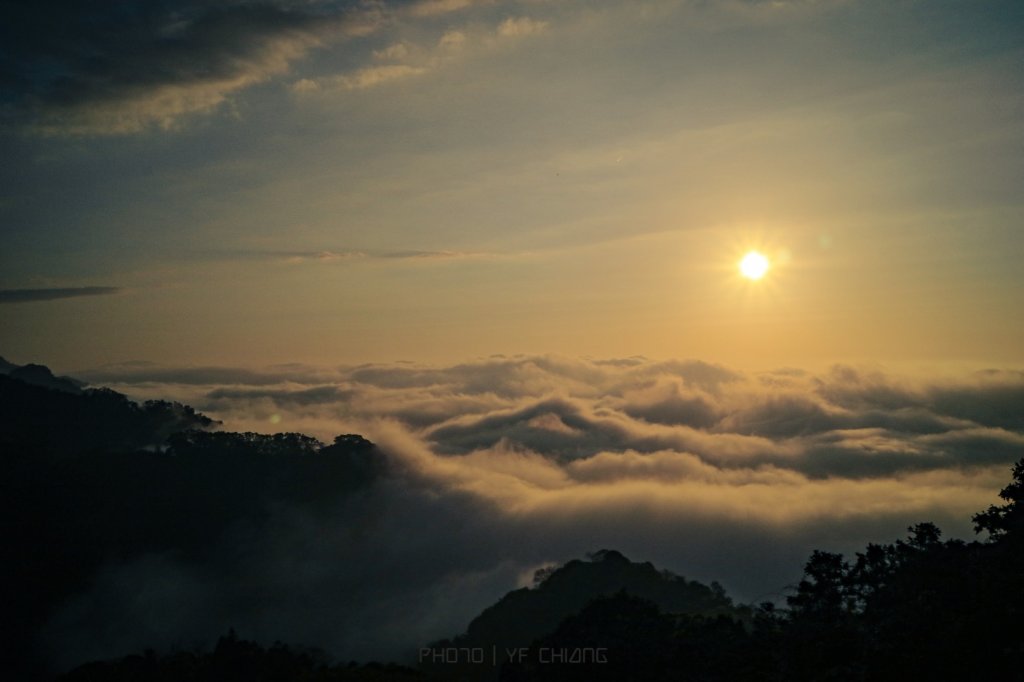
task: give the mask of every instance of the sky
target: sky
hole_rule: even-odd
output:
[[[259,556],[256,594],[301,594],[236,613],[236,581],[163,556],[110,566],[49,625],[68,661],[123,653],[189,632],[222,633],[189,603],[230,615],[242,635],[317,644],[343,656],[398,656],[432,638],[448,636],[539,567],[607,547],[703,581],[718,580],[739,600],[783,599],[812,548],[849,552],[902,536],[910,523],[931,520],[955,537],[973,537],[970,515],[992,504],[1024,447],[1024,5],[1017,0],[303,0],[108,2],[3,2],[0,40],[0,355],[17,364],[34,362],[134,397],[183,400],[234,430],[363,434],[378,445],[392,475],[327,523],[287,519]],[[765,255],[770,269],[757,281],[742,277],[737,264],[752,249]],[[338,570],[360,595],[323,586]]]
[[[167,1],[154,3],[7,2],[0,66],[0,230],[0,346],[18,362],[43,361],[67,372],[131,359],[182,364],[348,363],[405,360],[451,362],[502,353],[611,357],[698,358],[758,369],[849,361],[1021,366],[1024,334],[1022,203],[1022,8],[1018,2],[823,0],[476,1],[360,2],[273,0],[242,2]],[[750,248],[765,252],[773,267],[761,282],[743,281],[735,265]]]

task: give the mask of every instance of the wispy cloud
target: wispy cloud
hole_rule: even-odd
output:
[[[422,0],[412,3],[408,10],[409,14],[419,17],[428,17],[441,15],[465,9],[475,5],[488,4],[493,4],[493,0],[452,0]]]
[[[124,291],[119,287],[111,287],[93,286],[91,287],[55,288],[33,289],[14,289],[0,290],[0,303],[19,303],[45,301],[81,297],[110,295]]]
[[[542,33],[549,28],[550,22],[524,16],[508,17],[497,23],[469,23],[464,26],[447,28],[433,43],[405,41],[395,43],[385,48],[371,52],[371,64],[343,73],[315,78],[304,78],[292,83],[291,90],[298,94],[336,90],[360,90],[411,77],[427,74],[455,61],[509,44],[513,41]],[[464,0],[449,2],[426,3],[422,6],[436,7],[438,11],[449,11],[475,4]],[[425,11],[413,12],[414,16],[425,15]]]
[[[497,28],[496,32],[498,36],[507,37],[517,37],[533,35],[545,31],[549,26],[548,22],[532,19],[528,17],[521,17],[511,18],[511,17],[504,20]]]
[[[422,262],[431,261],[438,262],[475,259],[509,258],[522,254],[506,252],[465,251],[457,250],[397,250],[393,251],[344,249],[302,250],[227,250],[203,252],[216,259],[233,260],[266,260],[277,261],[289,264],[319,263],[326,264],[345,264],[381,262]]]
[[[423,66],[415,66],[407,64],[384,64],[365,67],[346,74],[318,82],[317,88],[322,87],[339,87],[350,90],[357,90],[376,86],[387,82],[406,78],[425,73],[428,69]]]

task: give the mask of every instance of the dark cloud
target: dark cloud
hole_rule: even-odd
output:
[[[815,380],[818,394],[838,406],[857,411],[872,410],[898,411],[912,409],[942,417],[965,420],[984,425],[1018,429],[1024,428],[1024,373],[1017,371],[1000,371],[990,370],[976,373],[952,385],[940,382],[926,386],[915,386],[886,376],[879,372],[863,372],[852,368],[839,366],[823,379]]]
[[[126,2],[81,3],[70,0],[48,0],[41,2],[5,2],[0,41],[4,46],[0,72],[3,105],[39,131],[99,134],[133,132],[152,125],[169,127],[186,114],[216,108],[231,94],[282,72],[314,47],[345,33],[362,31],[374,17],[355,2],[298,2],[286,0],[243,1],[167,0],[146,3]]]
[[[623,409],[626,414],[651,422],[670,425],[683,425],[699,428],[711,427],[720,420],[721,415],[717,414],[713,405],[701,397],[690,397],[677,393],[646,404],[626,404]]]
[[[288,73],[314,49],[326,47],[349,37],[366,36],[402,17],[424,18],[459,10],[474,4],[468,0],[156,0],[142,3],[122,0],[86,4],[72,0],[14,0],[2,4],[4,19],[0,28],[0,122],[42,134],[102,135],[136,133],[153,127],[173,129],[188,115],[215,111],[243,90]],[[445,252],[403,252],[381,255],[386,258],[450,258],[462,255]]]
[[[336,386],[320,386],[311,388],[296,390],[276,389],[264,390],[242,389],[217,389],[208,394],[209,403],[249,401],[266,399],[272,401],[276,405],[284,407],[291,406],[302,406],[342,402],[350,400],[356,395],[354,391],[342,389]]]
[[[109,295],[118,293],[124,290],[118,287],[95,287],[52,288],[40,289],[14,289],[0,290],[0,303],[17,303],[43,301],[80,297]]]
[[[464,453],[495,446],[502,441],[559,459],[573,459],[589,456],[608,449],[623,450],[630,440],[630,433],[613,421],[589,415],[577,403],[564,399],[552,399],[534,403],[513,411],[463,420],[431,430],[427,435],[439,451],[447,454]],[[656,450],[660,444],[646,439],[632,444],[643,446],[644,450]]]
[[[988,426],[1024,430],[1024,373],[1016,372],[1010,372],[1002,374],[989,374],[989,385],[961,388],[939,387],[927,392],[926,406],[938,413]]]

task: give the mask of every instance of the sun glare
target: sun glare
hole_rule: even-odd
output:
[[[756,251],[751,251],[746,254],[739,263],[739,268],[742,275],[751,280],[758,280],[762,278],[768,270],[770,265],[768,259],[762,254]]]

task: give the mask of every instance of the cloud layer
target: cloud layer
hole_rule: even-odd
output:
[[[114,567],[55,623],[56,641],[75,641],[77,654],[110,652],[182,631],[212,635],[232,625],[248,636],[310,642],[343,657],[407,658],[419,643],[461,631],[469,618],[542,565],[608,546],[702,581],[719,580],[740,600],[779,599],[796,580],[811,548],[854,551],[869,541],[892,541],[911,523],[931,519],[953,534],[970,535],[969,514],[988,506],[1007,479],[1010,463],[1024,455],[1024,374],[996,370],[938,381],[904,378],[841,366],[819,376],[795,370],[750,374],[698,361],[653,362],[640,358],[598,361],[545,357],[497,357],[444,368],[406,364],[321,368],[293,365],[257,370],[214,368],[175,369],[144,364],[111,366],[79,375],[141,398],[162,395],[189,401],[233,430],[306,431],[326,440],[339,433],[358,432],[377,442],[391,474],[369,490],[339,498],[336,512],[321,518],[284,514],[268,539],[227,539],[225,553],[245,555],[247,579],[239,584],[229,560],[222,569],[192,566],[164,556]],[[117,613],[105,623],[133,624],[95,629],[88,613]],[[206,604],[201,615],[180,606],[194,599]],[[153,584],[175,586],[171,593],[144,587]],[[83,630],[102,633],[82,639]]]
[[[154,127],[166,130],[178,127],[188,115],[218,110],[243,90],[287,74],[314,49],[330,47],[349,38],[367,36],[404,22],[426,22],[482,4],[467,0],[440,0],[373,2],[354,0],[235,0],[213,3],[202,0],[173,0],[148,4],[110,3],[100,9],[64,0],[8,3],[6,29],[0,32],[6,53],[0,67],[0,110],[9,121],[40,134],[103,135],[137,133]],[[462,48],[467,35],[455,30],[435,48],[401,52],[402,44],[353,56],[337,55],[337,62],[364,61],[366,65],[325,76],[296,79],[291,88],[298,93],[322,89],[357,90],[430,71],[447,58],[446,51]],[[547,23],[525,17],[507,17],[493,29],[474,30],[475,42],[517,38],[542,31]]]
[[[223,104],[231,94],[285,72],[311,49],[347,35],[356,35],[371,30],[376,16],[368,10],[354,11],[359,2],[333,2],[298,3],[287,0],[212,3],[196,0],[139,4],[110,2],[100,9],[66,1],[58,0],[44,3],[13,3],[7,18],[4,40],[9,56],[3,66],[4,99],[33,120],[31,127],[43,133],[103,134],[137,132],[153,125],[170,129],[186,114],[209,111]]]
[[[992,370],[964,378],[926,381],[892,377],[879,371],[837,366],[820,376],[794,370],[749,374],[698,361],[651,362],[641,358],[607,361],[577,361],[554,357],[500,357],[450,367],[407,365],[366,365],[333,369],[290,365],[262,370],[218,368],[167,368],[154,365],[117,365],[83,373],[84,377],[131,393],[159,390],[162,386],[225,421],[227,428],[268,429],[288,426],[326,438],[351,426],[389,423],[415,437],[439,457],[463,456],[502,447],[529,452],[562,465],[603,454],[681,452],[721,468],[780,467],[813,478],[843,477],[860,479],[950,468],[971,469],[1004,462],[1023,446],[1024,373]]]
[[[88,287],[55,288],[33,289],[10,289],[0,290],[0,304],[7,303],[19,303],[55,300],[78,297],[110,295],[123,291],[118,287],[92,286]]]

